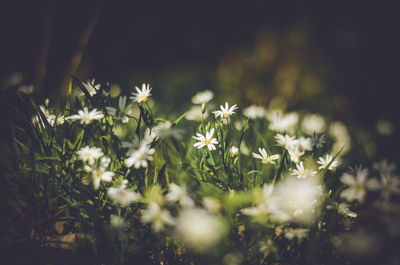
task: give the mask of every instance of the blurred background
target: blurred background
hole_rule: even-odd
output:
[[[167,1],[133,1],[128,5],[118,4],[105,1],[88,4],[55,2],[48,4],[37,2],[15,1],[2,4],[0,12],[0,30],[2,38],[0,46],[0,66],[1,120],[6,122],[17,88],[33,85],[36,97],[41,103],[46,98],[61,97],[66,94],[71,74],[83,81],[93,78],[104,85],[107,81],[117,92],[126,93],[134,86],[138,86],[145,82],[151,84],[157,109],[178,115],[191,107],[190,98],[198,91],[209,89],[215,92],[219,103],[229,102],[238,104],[241,108],[253,104],[290,110],[304,110],[311,113],[319,112],[333,120],[342,120],[350,129],[358,153],[355,161],[363,162],[385,157],[398,162],[399,133],[398,114],[398,69],[399,55],[398,12],[394,5],[359,3],[347,1],[317,2],[307,5],[294,1],[257,1],[201,1],[196,3]],[[6,139],[7,130],[3,130]]]

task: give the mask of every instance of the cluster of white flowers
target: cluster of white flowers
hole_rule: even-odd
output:
[[[110,182],[112,181],[112,177],[114,176],[114,172],[106,171],[111,161],[111,159],[107,157],[103,156],[104,155],[100,148],[94,147],[86,146],[82,148],[77,152],[78,157],[81,161],[85,163],[84,167],[85,171],[91,175],[94,189],[98,189],[101,181]]]
[[[60,125],[64,124],[65,120],[65,117],[62,115],[56,115],[51,113],[49,109],[42,105],[39,106],[41,112],[42,112],[48,123],[52,126],[56,125],[54,124]],[[32,123],[37,125],[41,125],[41,127],[45,127],[45,123],[43,122],[42,118],[39,114],[32,116]],[[48,100],[46,100],[46,105],[48,105]]]

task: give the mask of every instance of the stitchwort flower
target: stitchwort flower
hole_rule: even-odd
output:
[[[205,146],[211,151],[212,150],[216,150],[215,144],[218,144],[218,140],[217,142],[216,138],[212,138],[212,137],[214,133],[214,128],[212,128],[208,133],[207,131],[205,136],[199,133],[197,133],[197,136],[194,136],[192,137],[200,142],[195,143],[193,146],[199,148],[199,149]]]

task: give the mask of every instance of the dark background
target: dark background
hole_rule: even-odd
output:
[[[300,3],[296,1],[208,1],[193,2],[153,1],[134,1],[128,5],[107,2],[86,4],[70,2],[58,2],[52,3],[16,1],[2,4],[0,14],[1,43],[0,54],[0,77],[3,81],[13,72],[23,72],[25,82],[36,84],[39,100],[58,93],[62,86],[62,81],[68,73],[68,65],[86,26],[98,14],[98,19],[84,48],[78,69],[72,74],[83,80],[93,77],[102,82],[118,83],[123,89],[149,81],[159,92],[153,94],[157,101],[162,101],[167,109],[187,107],[195,90],[214,89],[222,102],[229,91],[219,93],[219,83],[214,74],[221,65],[221,58],[226,54],[250,50],[254,47],[260,32],[271,32],[279,39],[278,46],[284,44],[290,29],[299,25],[307,32],[307,61],[317,70],[321,64],[324,70],[323,96],[291,104],[296,107],[308,107],[312,111],[319,111],[352,125],[372,135],[366,141],[376,141],[377,152],[374,158],[387,157],[398,161],[397,150],[399,143],[398,122],[398,74],[399,51],[398,10],[394,4],[377,3],[373,4],[363,1]],[[376,138],[375,127],[377,121],[383,118],[393,121],[395,128],[395,135],[384,138]],[[50,38],[45,53],[46,75],[38,81],[38,61],[42,58],[46,35]],[[9,92],[2,91],[2,119],[6,119],[10,99]],[[343,99],[345,104],[329,108],[324,108],[336,96]],[[242,104],[261,103],[249,97]],[[274,87],[272,82],[265,85],[266,93]]]

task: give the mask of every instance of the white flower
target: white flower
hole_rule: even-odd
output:
[[[186,191],[186,189],[179,186],[173,183],[172,182],[169,186],[169,191],[166,196],[166,200],[171,202],[175,202],[179,201],[180,205],[184,207],[192,207],[195,205],[193,201],[189,196]]]
[[[290,156],[291,161],[295,163],[298,163],[301,156],[304,155],[305,152],[302,150],[301,150],[299,145],[297,141],[297,144],[296,144],[292,146],[288,149],[288,152]]]
[[[202,114],[202,108],[199,106],[192,106],[192,108],[187,112],[186,113],[185,118],[188,120],[201,121],[203,117],[203,119],[204,119],[208,117],[208,113],[207,111]]]
[[[277,134],[275,137],[276,140],[278,144],[286,148],[287,149],[291,149],[298,144],[298,140],[294,137],[290,136],[286,134],[285,135],[281,134]]]
[[[311,137],[312,146],[318,148],[322,148],[325,143],[326,143],[325,136],[326,135],[322,134],[319,137],[317,134],[313,134]]]
[[[309,115],[305,115],[302,122],[302,128],[304,132],[310,135],[314,134],[314,133],[318,134],[323,132],[325,128],[325,121],[323,117],[319,114],[307,114]]]
[[[266,112],[264,108],[260,106],[255,105],[251,105],[243,110],[243,114],[249,118],[252,119],[260,118],[264,117]]]
[[[83,161],[84,162],[86,162],[91,165],[94,164],[95,160],[96,160],[104,155],[101,149],[96,147],[94,147],[86,146],[82,148],[77,152],[79,159]]]
[[[266,117],[267,115],[267,118],[270,122],[269,128],[272,130],[276,131],[283,132],[293,133],[298,122],[298,114],[296,113],[292,113],[284,114],[280,111],[273,111],[271,112],[267,112]]]
[[[316,176],[317,172],[312,170],[306,169],[305,169],[302,160],[300,163],[296,165],[296,168],[298,169],[293,169],[292,171],[292,175],[297,177],[298,179]]]
[[[191,100],[193,104],[201,104],[206,103],[213,99],[213,95],[214,96],[213,92],[209,90],[204,90],[206,91],[199,92],[194,95]]]
[[[151,134],[149,129],[148,128],[147,135],[152,139],[159,139],[157,138],[164,139],[170,137],[172,137],[178,140],[182,140],[184,131],[181,129],[176,128],[176,126],[172,126],[172,123],[169,121],[165,121],[158,124],[151,129]]]
[[[97,190],[99,187],[101,181],[110,182],[112,181],[112,177],[114,176],[114,173],[107,171],[106,170],[111,160],[110,158],[104,157],[100,160],[100,161],[99,165],[95,166],[90,165],[92,166],[87,165],[85,166],[85,170],[90,173],[91,173],[92,178],[92,182],[95,190]]]
[[[268,203],[268,210],[271,215],[273,220],[281,222],[291,221],[303,223],[313,223],[316,214],[315,210],[322,194],[322,187],[314,177],[307,178],[300,180],[289,176],[277,184],[271,197]]]
[[[127,183],[127,179],[123,180],[120,186],[114,187],[110,187],[107,192],[108,196],[113,200],[117,202],[121,207],[126,207],[128,206],[132,203],[139,200],[141,198],[140,194],[137,193],[126,188]]]
[[[164,225],[174,225],[174,220],[168,211],[166,210],[161,209],[159,205],[158,204],[154,202],[150,202],[147,209],[143,210],[143,212],[141,217],[141,221],[144,223],[152,223],[152,228],[157,232],[163,229],[164,229]]]
[[[153,160],[152,154],[153,155],[155,151],[152,147],[151,149],[147,144],[142,144],[139,149],[134,151],[132,150],[128,151],[129,155],[129,156],[125,161],[125,163],[127,167],[131,167],[133,166],[137,169],[141,167],[145,167],[144,168],[148,167],[148,160]]]
[[[319,156],[319,160],[316,162],[321,165],[321,166],[317,169],[322,170],[326,168],[328,169],[326,170],[332,170],[336,168],[338,166],[339,162],[337,160],[333,160],[333,156],[329,154],[328,154],[324,157],[326,158],[320,157]],[[330,166],[329,163],[330,163],[331,163]],[[329,169],[328,167],[329,164]],[[332,160],[332,163],[331,162]]]
[[[238,154],[239,150],[236,146],[232,146],[230,150],[230,154],[232,158],[236,156]]]
[[[400,178],[396,176],[392,175],[385,174],[381,174],[381,180],[379,184],[379,188],[383,197],[385,200],[389,200],[392,194],[396,195],[400,194]]]
[[[255,217],[262,217],[266,216],[269,212],[269,209],[271,205],[270,202],[272,199],[274,189],[274,185],[272,184],[264,184],[261,196],[258,194],[256,201],[257,201],[257,205],[255,207],[245,208],[241,210],[243,214]],[[263,221],[265,220],[260,219]]]
[[[34,90],[34,86],[32,85],[23,85],[19,87],[18,88],[18,92],[28,95],[29,95],[33,94]]]
[[[338,213],[339,213],[345,216],[355,218],[358,216],[357,213],[351,211],[349,208],[350,205],[344,202],[337,204],[336,206]]]
[[[127,97],[125,96],[120,96],[119,99],[119,110],[115,109],[117,108],[110,107],[106,107],[107,113],[114,116],[117,114],[123,123],[127,123],[129,121],[129,117],[133,112],[132,105],[127,105]]]
[[[220,105],[220,109],[222,110],[212,112],[215,114],[216,118],[221,117],[221,119],[225,119],[225,120],[229,118],[232,114],[235,114],[234,110],[236,110],[238,108],[236,104],[230,107],[229,106],[227,101],[225,104],[225,108],[223,105]]]
[[[200,142],[198,142],[193,145],[195,147],[199,148],[199,149],[205,146],[211,151],[212,150],[216,150],[215,144],[218,144],[218,140],[217,142],[216,138],[212,138],[212,137],[214,133],[214,128],[212,128],[208,133],[207,131],[205,136],[199,133],[197,133],[197,136],[193,136],[193,138]]]
[[[289,240],[294,240],[292,239],[297,238],[298,242],[301,242],[303,238],[307,237],[308,229],[302,228],[295,228],[297,229],[291,228],[287,228],[286,227],[284,236]]]
[[[376,129],[379,134],[383,136],[389,136],[393,134],[394,132],[394,127],[393,123],[388,120],[379,120],[376,125]]]
[[[95,85],[95,78],[84,83],[83,84],[87,91],[89,92],[90,96],[94,96],[100,89],[100,84]],[[80,91],[80,96],[85,96],[84,92],[82,91]]]
[[[332,122],[330,125],[329,132],[334,139],[336,140],[332,148],[332,152],[335,153],[342,149],[342,154],[343,154],[349,150],[350,150],[351,144],[351,140],[350,136],[346,127],[342,122],[336,121],[337,122]]]
[[[124,227],[125,226],[124,219],[117,215],[111,214],[110,219],[110,224],[112,228],[116,229],[120,229]]]
[[[89,124],[94,120],[98,120],[103,118],[104,116],[99,110],[98,112],[96,108],[89,112],[86,106],[84,109],[78,111],[78,114],[73,115],[66,118],[66,119],[77,120],[81,120],[81,124]]]
[[[311,151],[312,149],[312,142],[311,138],[300,137],[298,140],[299,149],[305,151]]]
[[[275,161],[273,160],[277,160],[279,157],[279,155],[277,154],[269,156],[264,148],[259,148],[260,155],[253,152],[252,155],[253,157],[261,160],[262,162],[262,163],[266,164],[268,163],[275,164]]]
[[[384,176],[393,175],[396,168],[396,164],[394,163],[390,163],[385,159],[382,160],[382,161],[374,163],[373,168],[379,172],[381,176]]]
[[[353,170],[352,174],[346,173],[343,174],[340,179],[341,182],[348,186],[346,189],[341,192],[340,196],[350,202],[356,200],[360,202],[363,202],[367,192],[367,189],[374,190],[379,189],[379,184],[376,179],[367,179],[368,173],[368,169],[366,168],[359,167]]]
[[[137,87],[135,87],[137,93],[132,93],[132,95],[131,100],[138,103],[145,102],[143,103],[147,102],[149,96],[151,96],[151,89],[149,84],[146,85],[145,83],[142,84],[142,88],[141,90]]]
[[[206,211],[202,209],[186,208],[180,214],[177,221],[176,228],[176,235],[179,240],[183,242],[185,246],[201,252],[209,249],[217,245],[227,232],[227,227],[225,223],[221,218]]]

